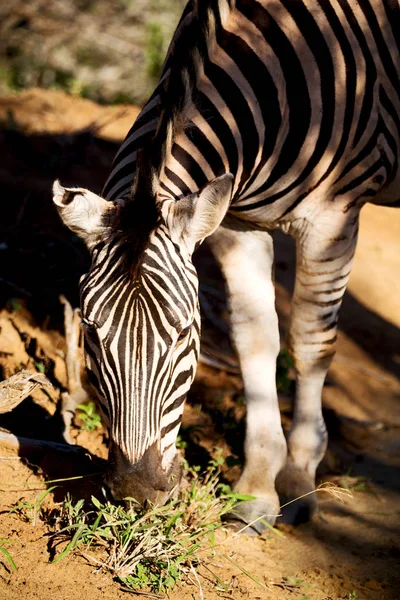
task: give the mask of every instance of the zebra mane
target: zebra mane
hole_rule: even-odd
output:
[[[188,4],[171,44],[164,67],[163,72],[169,74],[164,78],[160,92],[162,108],[156,131],[152,140],[152,164],[156,177],[160,176],[176,135],[186,127],[187,123],[186,108],[196,101],[195,94],[197,83],[203,72],[203,62],[208,53],[211,38],[215,38],[215,21],[219,19],[218,0],[195,0]],[[220,0],[222,4],[227,0]]]
[[[188,106],[195,101],[196,84],[203,73],[203,65],[212,45],[215,41],[216,31],[224,17],[234,5],[235,0],[192,0],[186,7],[169,49],[158,89],[160,95],[161,111],[156,130],[154,134],[137,153],[135,177],[127,203],[120,208],[112,235],[119,239],[122,259],[121,267],[133,277],[138,276],[142,258],[151,234],[160,222],[160,214],[156,196],[157,185],[176,135],[185,128],[188,122],[186,116]]]

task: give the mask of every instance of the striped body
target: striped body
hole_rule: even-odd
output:
[[[201,28],[195,20],[208,21],[209,34],[204,36],[203,44],[209,44],[208,57],[191,61],[199,72],[186,113],[187,125],[176,138],[160,179],[159,197],[178,198],[200,189],[209,179],[230,171],[236,176],[231,210],[237,217],[274,227],[296,216],[295,208],[305,201],[337,200],[347,206],[352,202],[376,201],[386,203],[399,202],[398,167],[400,120],[400,43],[396,34],[400,27],[399,6],[397,2],[336,1],[306,2],[237,1],[233,10],[228,10],[228,2],[209,2],[210,14],[197,17],[195,8],[189,3],[176,35],[159,86],[133,126],[115,159],[113,169],[103,191],[104,197],[112,199],[128,196],[134,178],[136,151],[156,129],[163,97],[163,85],[174,65],[175,53],[185,53],[186,38],[179,34],[187,27]]]
[[[175,441],[186,395],[194,376],[199,344],[198,280],[190,258],[194,249],[206,237],[220,265],[229,291],[233,337],[241,364],[247,403],[245,466],[236,489],[257,499],[243,504],[236,516],[261,532],[263,519],[274,522],[281,498],[290,499],[313,491],[316,469],[325,451],[327,439],[321,408],[322,386],[335,349],[338,314],[354,257],[360,208],[367,201],[394,205],[399,202],[400,88],[400,9],[397,1],[339,0],[190,0],[174,35],[159,84],[128,134],[115,159],[112,172],[96,204],[85,190],[73,190],[74,202],[55,186],[55,201],[65,222],[85,238],[93,253],[92,267],[81,283],[82,312],[86,331],[87,366],[110,422],[111,439],[109,484],[115,496],[163,501],[170,492],[176,472]],[[296,238],[298,258],[289,343],[298,378],[293,424],[287,441],[281,429],[275,381],[279,336],[273,288],[273,250],[271,230],[279,228]],[[305,520],[315,511],[316,501],[312,493],[292,511],[291,520]],[[82,205],[96,224],[87,231],[80,213]]]

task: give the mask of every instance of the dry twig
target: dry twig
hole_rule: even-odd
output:
[[[65,444],[44,440],[39,440],[22,437],[3,431],[0,431],[0,445],[18,451],[24,450],[35,451],[52,451],[72,453],[87,453],[86,450],[78,446],[72,446]]]
[[[38,388],[52,388],[52,385],[45,375],[41,373],[33,373],[26,370],[23,370],[4,381],[0,382],[0,414],[6,413],[11,411],[15,408],[29,395]]]
[[[78,309],[72,309],[72,306],[64,296],[60,296],[60,301],[64,306],[64,324],[67,348],[65,360],[68,384],[68,392],[63,392],[61,396],[61,413],[64,424],[64,431],[63,436],[66,442],[70,444],[74,443],[70,433],[71,423],[75,413],[76,407],[88,400],[88,395],[82,386],[80,374],[81,366],[81,362],[79,354],[80,328],[80,315]]]

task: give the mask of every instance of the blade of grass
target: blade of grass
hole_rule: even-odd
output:
[[[68,544],[67,546],[61,554],[56,557],[52,562],[51,560],[51,564],[55,564],[56,563],[68,554],[74,549],[75,549],[80,542],[81,540],[82,534],[85,529],[87,529],[87,525],[82,524],[78,528],[72,539]]]
[[[223,557],[231,563],[248,577],[257,584],[263,588],[269,591],[272,591],[265,584],[260,581],[248,571],[243,567],[237,563],[230,557],[228,555],[222,554],[220,555]]]
[[[18,569],[15,563],[7,549],[1,546],[0,548],[0,552],[4,555],[8,562],[10,566],[10,567],[13,571],[17,571]]]

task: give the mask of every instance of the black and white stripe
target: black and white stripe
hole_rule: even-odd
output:
[[[105,198],[127,197],[134,177],[136,151],[156,130],[167,82],[176,67],[196,74],[190,78],[191,103],[187,111],[185,129],[177,135],[166,162],[160,185],[166,196],[178,198],[196,190],[212,178],[229,171],[235,175],[234,199],[231,210],[243,218],[264,222],[275,223],[290,215],[301,202],[317,189],[332,199],[351,193],[352,201],[363,203],[375,198],[383,187],[389,185],[397,174],[400,102],[398,26],[400,21],[398,2],[315,1],[223,1],[217,2],[190,3],[173,41],[160,84],[129,133],[115,161],[112,173],[104,189]],[[187,48],[188,40],[181,32],[185,27],[204,32],[197,48]],[[168,101],[173,101],[175,90],[167,85]],[[391,195],[386,202],[395,202],[399,198]]]
[[[162,454],[175,441],[182,414],[184,397],[193,378],[198,358],[199,316],[197,305],[197,276],[193,266],[180,255],[181,261],[177,260],[176,249],[165,231],[165,227],[159,227],[152,235],[146,250],[146,260],[139,278],[133,279],[120,267],[119,244],[100,245],[94,250],[93,261],[97,264],[81,282],[82,311],[84,318],[86,359],[91,382],[98,391],[103,410],[110,425],[112,438],[131,461],[137,460],[155,440],[162,430]],[[175,378],[169,377],[173,370]]]

